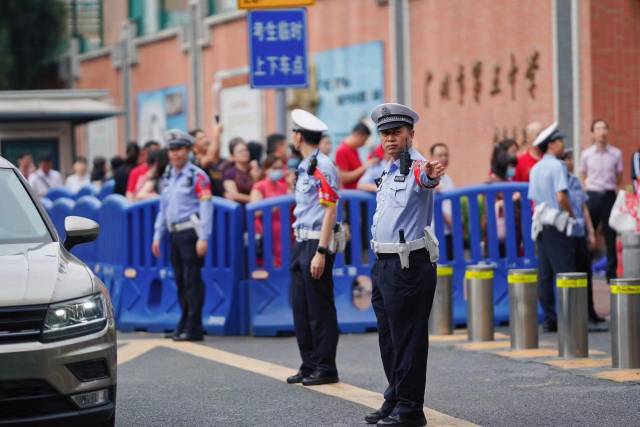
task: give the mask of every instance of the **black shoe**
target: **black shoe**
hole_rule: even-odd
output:
[[[184,333],[185,332],[173,337],[173,341],[179,342],[192,341],[190,342],[197,341],[203,341],[203,334],[194,334]]]
[[[171,331],[173,332],[169,332],[165,333],[164,338],[169,339],[173,339],[178,336],[180,335],[180,333],[176,331]]]
[[[423,413],[412,416],[402,416],[397,414],[389,416],[377,422],[377,426],[396,426],[419,427],[427,425],[427,421]]]
[[[302,383],[304,379],[310,375],[309,373],[301,371],[298,371],[296,374],[289,377],[286,380],[287,383],[290,384]]]
[[[557,322],[550,322],[552,323],[547,323],[543,325],[543,332],[548,333],[553,333],[557,332],[558,328],[557,326]]]
[[[319,385],[330,384],[339,382],[339,379],[337,375],[330,375],[316,371],[307,377],[302,380],[302,384],[305,386],[314,386]]]
[[[395,402],[385,401],[380,409],[369,414],[365,416],[365,420],[367,424],[375,424],[379,421],[388,417],[392,412],[395,407]]]

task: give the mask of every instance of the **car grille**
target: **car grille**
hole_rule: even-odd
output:
[[[16,418],[34,417],[42,415],[48,415],[67,412],[75,410],[74,406],[63,396],[51,387],[47,382],[40,380],[14,380],[12,381],[0,381],[0,418],[4,421]]]
[[[16,342],[37,341],[40,336],[47,310],[47,305],[39,305],[37,306],[11,307],[0,307],[0,343]]]

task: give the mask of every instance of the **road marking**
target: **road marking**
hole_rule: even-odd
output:
[[[117,361],[118,365],[124,364],[159,346],[163,342],[159,340],[146,340],[141,340],[129,341],[124,345],[118,347],[117,352]]]
[[[283,382],[285,378],[296,373],[296,370],[279,365],[221,350],[208,346],[191,343],[178,343],[166,341],[159,345],[229,366],[247,371],[274,379]],[[379,408],[385,400],[381,394],[366,389],[343,383],[309,387],[303,387],[310,390],[342,399],[375,409]],[[425,407],[425,413],[430,425],[447,426],[473,426],[474,424],[468,422]]]
[[[491,350],[509,348],[510,346],[510,341],[483,341],[481,342],[472,342],[455,345],[457,346],[455,347],[463,350],[472,351]]]
[[[582,358],[578,358],[574,359],[561,359],[549,360],[542,362],[551,366],[563,369],[577,369],[594,368],[598,368],[607,366],[611,366],[611,359],[609,358],[602,359]]]
[[[456,329],[453,334],[447,335],[429,335],[429,343],[444,343],[453,342],[464,341],[468,339],[467,330],[465,329]],[[494,339],[499,340],[505,339],[509,339],[509,336],[505,334],[497,331],[494,335]]]
[[[597,373],[593,376],[600,379],[605,379],[614,381],[619,382],[640,382],[640,369],[617,369],[619,370],[606,371]]]
[[[534,349],[511,350],[495,352],[496,355],[509,358],[518,359],[531,359],[547,357],[556,357],[558,354],[558,350],[551,348],[538,348]]]

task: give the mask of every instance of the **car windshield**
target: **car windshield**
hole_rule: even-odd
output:
[[[6,169],[0,168],[0,244],[15,243],[44,243],[51,242],[52,238],[43,219],[22,183],[16,174],[12,169]]]

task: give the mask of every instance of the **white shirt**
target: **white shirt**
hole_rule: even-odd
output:
[[[440,184],[435,190],[439,192],[444,192],[449,191],[455,189],[455,185],[452,179],[449,175],[445,174],[440,179]],[[442,205],[442,210],[443,214],[449,216],[451,219],[452,213],[452,209],[451,200],[443,200]],[[452,231],[449,225],[445,222],[444,231],[445,235],[451,235]]]
[[[28,179],[29,183],[39,197],[45,197],[48,191],[55,188],[63,187],[63,182],[61,174],[57,171],[51,169],[47,175],[41,169],[37,169],[35,173],[31,174]]]
[[[74,193],[78,192],[81,188],[87,185],[91,185],[89,173],[82,176],[76,174],[72,174],[66,178],[65,187],[70,191]]]

